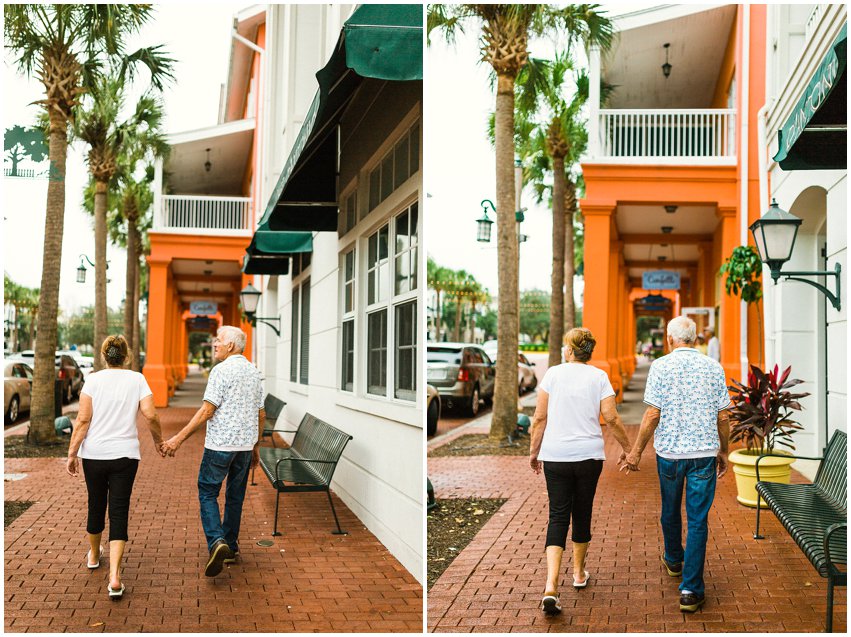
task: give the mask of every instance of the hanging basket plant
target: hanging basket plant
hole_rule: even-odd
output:
[[[760,304],[763,294],[761,278],[762,274],[762,263],[758,252],[754,246],[737,246],[720,268],[719,274],[725,277],[725,290],[728,295],[737,296],[749,305],[754,304],[757,312],[759,333],[759,361],[761,366],[763,362],[763,330]]]

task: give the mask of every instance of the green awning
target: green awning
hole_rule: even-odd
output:
[[[783,170],[845,169],[847,165],[847,90],[846,73],[847,51],[847,25],[843,25],[839,35],[820,64],[794,109],[778,134],[779,150],[774,158]]]
[[[285,275],[289,273],[290,257],[294,254],[308,252],[312,252],[312,232],[270,231],[261,226],[255,233],[249,246],[246,250],[242,271],[247,274]]]
[[[246,254],[243,263],[242,272],[246,274],[259,275],[285,275],[289,273],[290,263],[290,255],[254,255]]]
[[[339,156],[338,123],[363,79],[372,78],[393,81],[422,80],[423,37],[422,4],[398,5],[361,5],[344,25],[334,52],[325,67],[316,74],[319,87],[261,220],[259,229],[270,231],[337,231]]]

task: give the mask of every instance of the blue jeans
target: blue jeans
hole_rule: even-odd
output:
[[[209,551],[217,540],[223,539],[233,551],[238,550],[238,539],[252,451],[236,451],[232,452],[218,451],[205,448],[199,471],[198,484],[201,520]],[[227,477],[225,496],[224,519],[220,515],[218,498],[222,484]]]
[[[663,532],[665,561],[672,564],[683,563],[682,581],[678,590],[687,590],[701,596],[706,592],[703,578],[708,528],[708,513],[714,499],[716,480],[716,457],[673,460],[668,460],[657,455],[657,463],[661,492],[662,510],[660,520]],[[688,528],[685,551],[682,544],[682,526],[681,507],[684,487],[686,498],[685,504]]]

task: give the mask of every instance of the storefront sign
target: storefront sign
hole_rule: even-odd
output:
[[[657,271],[645,271],[642,276],[642,288],[649,290],[676,290],[680,289],[680,275],[678,272],[659,270]]]
[[[195,301],[190,303],[190,313],[191,313],[197,316],[211,316],[217,314],[217,303],[209,301]]]
[[[196,317],[188,320],[188,326],[190,330],[208,330],[216,326],[216,320],[206,317]]]

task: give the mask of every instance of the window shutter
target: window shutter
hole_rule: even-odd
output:
[[[309,352],[310,336],[310,318],[309,314],[310,310],[310,280],[308,277],[301,285],[302,296],[301,301],[301,337],[300,360],[300,374],[299,383],[308,385]]]
[[[298,330],[299,316],[299,296],[300,288],[294,287],[292,293],[292,317],[291,340],[291,354],[290,377],[290,382],[297,382],[298,378],[297,368],[298,358],[299,328]]]

